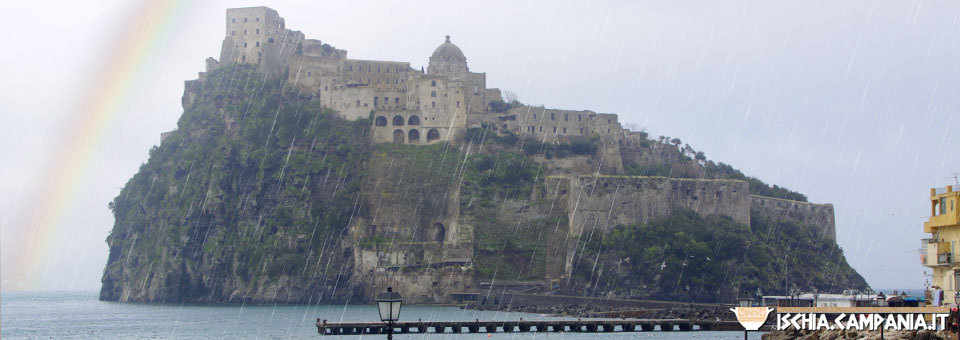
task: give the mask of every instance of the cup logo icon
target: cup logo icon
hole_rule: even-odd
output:
[[[759,329],[766,321],[769,313],[775,310],[774,308],[766,307],[737,307],[729,309],[736,315],[738,321],[746,330],[755,331]]]

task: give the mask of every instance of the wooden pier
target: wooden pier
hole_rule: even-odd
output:
[[[476,333],[527,332],[621,332],[654,331],[658,325],[660,331],[731,330],[743,330],[742,326],[736,321],[719,321],[676,319],[587,319],[583,320],[519,320],[509,321],[505,320],[487,321],[417,321],[397,322],[394,326],[394,334],[415,333]],[[386,334],[386,325],[381,322],[329,322],[318,318],[316,325],[321,335],[341,335]]]

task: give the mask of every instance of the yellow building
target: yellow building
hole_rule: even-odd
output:
[[[932,268],[932,284],[944,290],[943,295],[944,303],[956,303],[955,296],[960,286],[960,260],[958,252],[960,244],[960,192],[956,186],[947,186],[943,188],[930,189],[931,215],[928,221],[924,223],[924,232],[932,234],[930,238],[923,240],[922,245],[923,265]]]

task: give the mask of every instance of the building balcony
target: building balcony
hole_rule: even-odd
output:
[[[922,264],[929,267],[949,265],[956,263],[951,247],[950,242],[938,242],[934,239],[924,239],[922,242]]]
[[[957,192],[953,186],[947,186],[943,188],[935,188],[930,191],[931,216],[928,221],[924,223],[924,232],[929,233],[936,233],[940,231],[940,228],[949,227],[956,227],[960,228],[960,192]]]
[[[924,222],[924,233],[936,233],[938,229],[944,227],[955,226],[960,227],[960,216],[955,213],[942,214],[944,215],[931,216],[928,222]]]

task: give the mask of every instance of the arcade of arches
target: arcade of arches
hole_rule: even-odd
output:
[[[436,128],[423,128],[424,132],[414,126],[421,126],[420,118],[414,114],[405,120],[403,116],[397,115],[392,118],[392,126],[401,127],[408,124],[411,128],[407,129],[403,128],[394,128],[391,134],[381,135],[387,139],[382,142],[391,141],[394,143],[405,144],[403,143],[413,144],[430,143],[441,139],[440,131]],[[388,127],[388,119],[384,116],[377,116],[374,120],[374,127]],[[426,136],[422,136],[425,132]]]
[[[405,120],[402,115],[397,115],[392,118],[392,126],[403,126]],[[421,125],[421,121],[418,115],[411,115],[406,121],[408,125]],[[387,126],[387,118],[384,116],[378,116],[375,120],[375,126]]]

